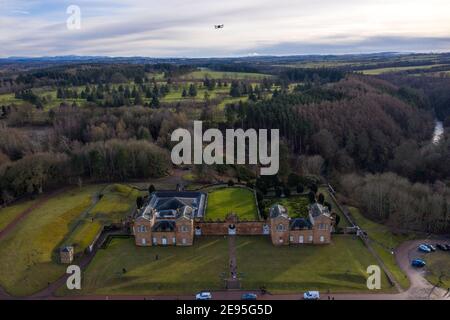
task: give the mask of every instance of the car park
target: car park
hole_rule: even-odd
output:
[[[420,268],[425,266],[426,264],[426,262],[424,260],[420,259],[413,259],[411,263],[411,264],[413,267],[417,267]]]
[[[305,292],[303,297],[305,301],[306,300],[318,300],[320,299],[320,295],[318,291],[308,291],[306,292]]]

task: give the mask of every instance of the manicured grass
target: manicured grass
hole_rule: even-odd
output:
[[[425,259],[427,264],[427,270],[428,272],[426,277],[428,281],[433,284],[436,284],[441,287],[445,289],[450,288],[450,253],[437,250],[438,251],[426,255]]]
[[[53,282],[65,272],[65,266],[57,264],[54,250],[58,248],[66,235],[77,221],[79,216],[88,208],[91,203],[92,194],[97,190],[99,186],[91,186],[80,188],[74,188],[64,193],[57,195],[35,210],[0,242],[0,285],[9,293],[15,295],[29,295],[46,287],[48,282]]]
[[[395,234],[390,231],[389,228],[383,225],[372,221],[364,217],[357,208],[349,207],[349,210],[356,224],[366,231],[369,237],[372,241],[372,245],[374,249],[383,261],[386,266],[404,289],[409,288],[409,281],[406,274],[399,267],[396,262],[395,257],[392,252],[395,248],[403,242],[415,238],[411,235]]]
[[[76,253],[84,251],[94,240],[101,230],[103,226],[114,223],[118,223],[130,213],[135,204],[137,196],[139,196],[140,192],[128,186],[119,184],[115,184],[107,187],[102,191],[103,197],[83,218],[70,235],[64,242],[67,245],[73,245]]]
[[[368,290],[366,285],[367,275],[366,271],[368,266],[376,264],[376,260],[362,243],[360,239],[344,235],[340,235],[332,237],[332,243],[328,245],[306,245],[277,247],[272,245],[269,237],[237,237],[237,257],[238,273],[241,273],[243,289],[252,290],[265,286],[270,293],[292,293],[313,290],[337,292],[370,292],[375,293],[381,290]],[[384,274],[382,273],[381,291],[393,291]]]
[[[257,220],[257,214],[256,205],[253,193],[249,189],[234,187],[229,187],[227,188],[222,188],[211,191],[208,195],[206,215],[207,220],[224,220],[228,214],[232,212],[238,215],[240,220]]]
[[[84,273],[82,283],[82,291],[72,292],[62,289],[59,294],[102,294],[106,295],[113,294],[157,294],[161,295],[168,294],[193,294],[201,290],[215,290],[224,288],[223,275],[227,270],[228,264],[228,241],[222,237],[202,237],[195,240],[194,245],[189,247],[178,247],[174,246],[160,247],[137,247],[132,239],[113,239],[106,249],[99,250],[95,257]],[[127,273],[122,273],[124,268]],[[158,260],[154,259],[158,254]]]
[[[36,201],[37,200],[31,200],[29,201],[25,201],[5,207],[0,209],[0,230],[2,230],[24,211],[31,207]]]
[[[267,216],[269,216],[269,211],[273,204],[280,204],[284,206],[288,211],[288,213],[291,218],[304,217],[306,218],[308,215],[308,209],[309,201],[307,197],[301,196],[291,196],[287,198],[271,198],[263,200],[265,205]]]

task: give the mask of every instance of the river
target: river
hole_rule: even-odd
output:
[[[436,120],[435,125],[435,127],[432,140],[433,144],[438,144],[441,139],[442,139],[444,131],[443,124],[441,121]]]

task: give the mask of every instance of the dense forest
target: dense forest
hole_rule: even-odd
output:
[[[280,150],[282,159],[280,171],[270,184],[275,189],[298,184],[289,182],[292,177],[301,177],[306,185],[311,178],[332,182],[341,193],[353,201],[373,218],[396,226],[433,232],[442,232],[450,230],[450,179],[450,140],[448,134],[450,123],[450,78],[445,76],[411,76],[404,72],[376,76],[364,75],[348,67],[296,68],[248,62],[232,64],[208,62],[201,65],[164,63],[149,64],[91,63],[59,65],[16,72],[6,69],[0,76],[0,204],[6,204],[27,195],[35,194],[68,183],[146,179],[168,175],[172,169],[169,158],[171,148],[170,133],[177,128],[192,128],[192,120],[202,119],[205,127],[230,128],[280,129],[282,140]],[[209,167],[195,166],[193,170],[200,180],[206,182],[216,175],[228,175],[250,184],[256,183],[259,191],[268,191],[257,181],[252,167],[222,165]],[[436,118],[444,123],[444,136],[438,143],[431,143]],[[383,62],[376,61],[372,66],[380,66]]]

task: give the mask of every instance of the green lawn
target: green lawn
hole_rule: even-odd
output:
[[[137,294],[193,294],[201,290],[215,290],[224,288],[223,273],[227,272],[228,262],[228,241],[222,237],[202,237],[195,240],[194,245],[189,247],[178,247],[174,246],[160,247],[137,247],[132,239],[113,239],[107,248],[99,251],[84,273],[82,283],[82,290],[78,292],[69,292],[65,289],[60,290],[60,294]],[[158,261],[154,258],[159,255]],[[125,267],[126,273],[122,273]]]
[[[98,190],[99,186],[90,186],[79,189],[75,188],[54,197],[32,212],[27,218],[17,225],[15,229],[0,242],[0,285],[9,293],[15,295],[27,295],[43,289],[48,283],[54,281],[65,272],[65,267],[56,263],[56,256],[53,251],[58,248],[66,235],[77,221],[79,216],[90,206],[93,193]]]
[[[450,256],[449,252],[445,252],[438,250],[430,254],[427,254],[425,259],[427,264],[427,275],[426,277],[429,282],[433,284],[436,284],[445,289],[450,288]]]
[[[257,289],[264,285],[271,293],[290,293],[314,290],[337,292],[375,292],[366,288],[366,270],[369,265],[375,265],[376,261],[360,240],[351,236],[340,235],[332,237],[332,243],[328,245],[307,245],[274,247],[268,237],[237,237],[237,255],[238,273],[242,273],[242,285],[245,290]],[[381,290],[390,292],[394,290],[389,284],[387,279],[382,272]]]
[[[208,195],[206,215],[206,220],[223,220],[231,212],[232,212],[238,215],[239,219],[253,220],[257,220],[257,213],[255,199],[253,193],[249,189],[234,187],[229,187],[212,190]]]
[[[36,201],[37,200],[32,200],[28,201],[25,201],[5,207],[0,209],[0,230],[2,230],[9,224],[22,212],[26,210],[33,205]]]
[[[349,207],[350,212],[356,224],[360,226],[365,231],[366,231],[369,237],[372,241],[372,245],[374,249],[397,280],[404,289],[409,288],[409,281],[406,275],[397,264],[394,255],[390,252],[403,242],[414,238],[411,235],[395,234],[390,231],[389,228],[383,225],[372,221],[364,217],[357,208]]]
[[[276,204],[280,204],[284,206],[288,211],[288,213],[291,218],[304,217],[308,217],[308,209],[309,201],[307,197],[301,196],[293,196],[286,198],[271,198],[263,200],[265,205],[267,216],[269,215],[269,211],[272,205]]]
[[[64,242],[67,245],[73,245],[75,249],[75,252],[83,252],[94,240],[101,230],[104,225],[108,225],[112,223],[120,223],[133,208],[136,202],[136,198],[140,195],[140,192],[128,186],[119,184],[114,184],[109,186],[108,186],[102,191],[103,197],[82,219],[70,235]]]

